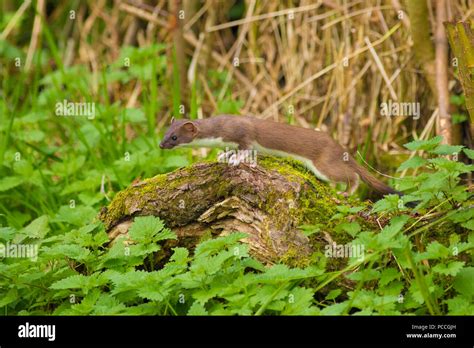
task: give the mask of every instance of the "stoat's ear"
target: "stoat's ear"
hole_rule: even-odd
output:
[[[170,124],[173,124],[175,120],[174,115],[171,119]]]
[[[193,122],[189,121],[189,122],[184,123],[182,127],[183,127],[183,129],[193,134],[197,132],[197,128],[195,124]]]

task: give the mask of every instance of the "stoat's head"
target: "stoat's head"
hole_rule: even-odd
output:
[[[189,120],[174,120],[174,117],[169,128],[165,134],[160,144],[160,148],[165,149],[171,149],[177,146],[189,143],[193,141],[197,135],[198,131],[197,127],[195,123]]]

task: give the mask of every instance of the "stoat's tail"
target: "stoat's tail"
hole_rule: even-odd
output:
[[[357,163],[354,159],[350,158],[350,165],[352,168],[368,186],[372,188],[382,195],[391,194],[396,194],[401,196],[404,194],[390,187],[382,182],[376,178],[363,167]]]
[[[367,185],[375,190],[382,195],[391,194],[396,194],[401,197],[405,194],[392,188],[382,182],[369,173],[365,168],[358,164],[355,160],[351,158],[350,161],[350,166],[360,177]],[[414,201],[405,203],[406,206],[412,208],[416,207],[420,202],[418,201]]]

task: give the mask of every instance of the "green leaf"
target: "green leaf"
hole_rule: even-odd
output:
[[[342,290],[340,289],[333,289],[326,295],[325,299],[328,300],[333,300],[337,298],[342,292]]]
[[[461,224],[461,226],[466,228],[470,230],[474,230],[474,219],[472,219],[468,221]]]
[[[176,239],[176,235],[168,229],[165,229],[163,221],[157,217],[153,216],[147,216],[143,217],[136,217],[132,225],[129,230],[129,234],[132,239],[137,242],[146,244],[159,241],[159,240],[172,239]]]
[[[349,223],[342,223],[336,226],[335,230],[338,232],[342,230],[346,232],[353,237],[354,237],[359,233],[361,229],[360,225],[356,222],[351,222]]]
[[[474,306],[471,301],[470,302],[467,298],[460,296],[456,296],[455,298],[449,299],[444,302],[448,304],[449,315],[470,315],[470,316],[474,315]]]
[[[468,298],[472,299],[474,296],[474,267],[466,267],[457,274],[453,284],[454,289]]]
[[[453,261],[448,264],[440,263],[433,267],[432,269],[434,272],[446,275],[454,276],[459,273],[459,272],[463,267],[465,263],[466,262],[457,261]]]
[[[45,215],[43,215],[34,220],[27,226],[20,231],[20,233],[29,238],[44,238],[49,231],[50,230],[48,224],[48,217]]]
[[[334,316],[335,315],[339,315],[343,314],[344,310],[346,309],[347,305],[346,301],[343,302],[334,304],[323,309],[320,313],[322,315],[330,315]]]
[[[464,147],[465,146],[458,145],[454,145],[440,144],[433,150],[428,152],[440,155],[451,155],[459,153]]]
[[[427,247],[425,252],[415,255],[415,259],[417,262],[421,261],[425,259],[439,259],[448,257],[450,254],[450,250],[446,247],[438,242],[439,241],[435,241],[430,243]]]
[[[463,94],[459,95],[454,94],[450,96],[450,103],[455,105],[460,106],[464,105],[465,101],[465,98]]]
[[[67,289],[82,289],[84,293],[88,293],[92,288],[101,286],[107,284],[108,280],[104,274],[100,272],[98,272],[89,276],[81,275],[83,274],[75,275],[71,276],[60,280],[54,283],[49,287],[52,289],[58,290]]]
[[[137,123],[146,122],[146,118],[144,113],[142,109],[136,108],[126,108],[124,112],[125,112],[125,119],[131,123]]]
[[[411,168],[417,168],[423,165],[427,162],[426,160],[419,156],[415,155],[415,156],[407,160],[401,164],[397,170],[398,171],[402,171]]]
[[[7,191],[17,186],[18,186],[24,182],[24,178],[20,177],[6,177],[0,180],[0,192]]]
[[[0,240],[6,241],[10,241],[15,235],[16,234],[16,230],[14,228],[8,227],[0,227]]]
[[[54,219],[54,221],[61,222],[65,222],[72,225],[78,226],[82,226],[85,224],[90,222],[97,214],[96,210],[91,207],[83,206],[75,206],[73,209],[69,206],[61,206],[59,210]]]
[[[458,113],[454,113],[450,116],[452,116],[452,123],[453,125],[458,124],[464,122],[468,120],[468,118],[466,114]]]
[[[467,157],[473,160],[474,160],[474,150],[466,148],[464,149],[463,150]]]
[[[173,254],[170,258],[170,261],[178,264],[183,265],[187,264],[189,253],[188,249],[180,247],[177,247],[172,249],[174,253]]]
[[[3,292],[0,296],[0,308],[2,308],[17,300],[19,300],[19,296],[18,291],[16,288],[11,288],[6,294],[4,293]]]
[[[372,269],[365,269],[360,271],[352,273],[346,276],[349,279],[356,281],[363,281],[361,280],[367,281],[377,279],[380,277],[380,272],[376,270]]]
[[[390,222],[390,224],[384,227],[377,237],[378,240],[381,245],[389,246],[391,242],[393,242],[395,237],[401,230],[408,220],[410,216],[404,215],[400,215],[402,216],[397,216],[393,218]]]
[[[294,287],[289,293],[286,301],[287,303],[284,309],[281,313],[281,315],[315,315],[319,313],[319,309],[313,305],[313,301],[314,291],[311,289],[300,287]]]
[[[308,237],[320,231],[321,227],[318,223],[317,225],[303,225],[299,226],[299,229],[301,229],[303,234],[307,237]]]
[[[240,240],[244,238],[248,237],[248,235],[244,233],[236,232],[237,233],[232,233],[226,236],[220,237],[202,242],[197,246],[194,253],[196,258],[210,255],[219,251],[223,249],[227,246],[234,244]]]
[[[187,315],[192,316],[202,316],[207,315],[209,314],[203,305],[201,304],[197,301],[195,301],[192,305],[188,311]]]
[[[379,285],[382,286],[384,286],[396,279],[400,279],[401,274],[400,273],[397,269],[393,268],[387,268],[382,271],[379,281]]]
[[[428,140],[419,140],[413,141],[404,145],[406,148],[412,151],[421,150],[428,150],[426,151],[432,150],[437,147],[438,144],[441,143],[442,139],[443,139],[442,136],[437,136],[433,138]]]

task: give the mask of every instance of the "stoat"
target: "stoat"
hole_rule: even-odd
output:
[[[356,162],[344,148],[324,132],[251,117],[221,115],[201,120],[177,120],[172,122],[160,144],[161,149],[169,149],[179,146],[204,147],[229,147],[241,150],[254,150],[272,155],[292,157],[300,161],[322,181],[346,184],[346,193],[351,194],[358,188],[359,178],[380,194],[401,194],[376,178]]]

